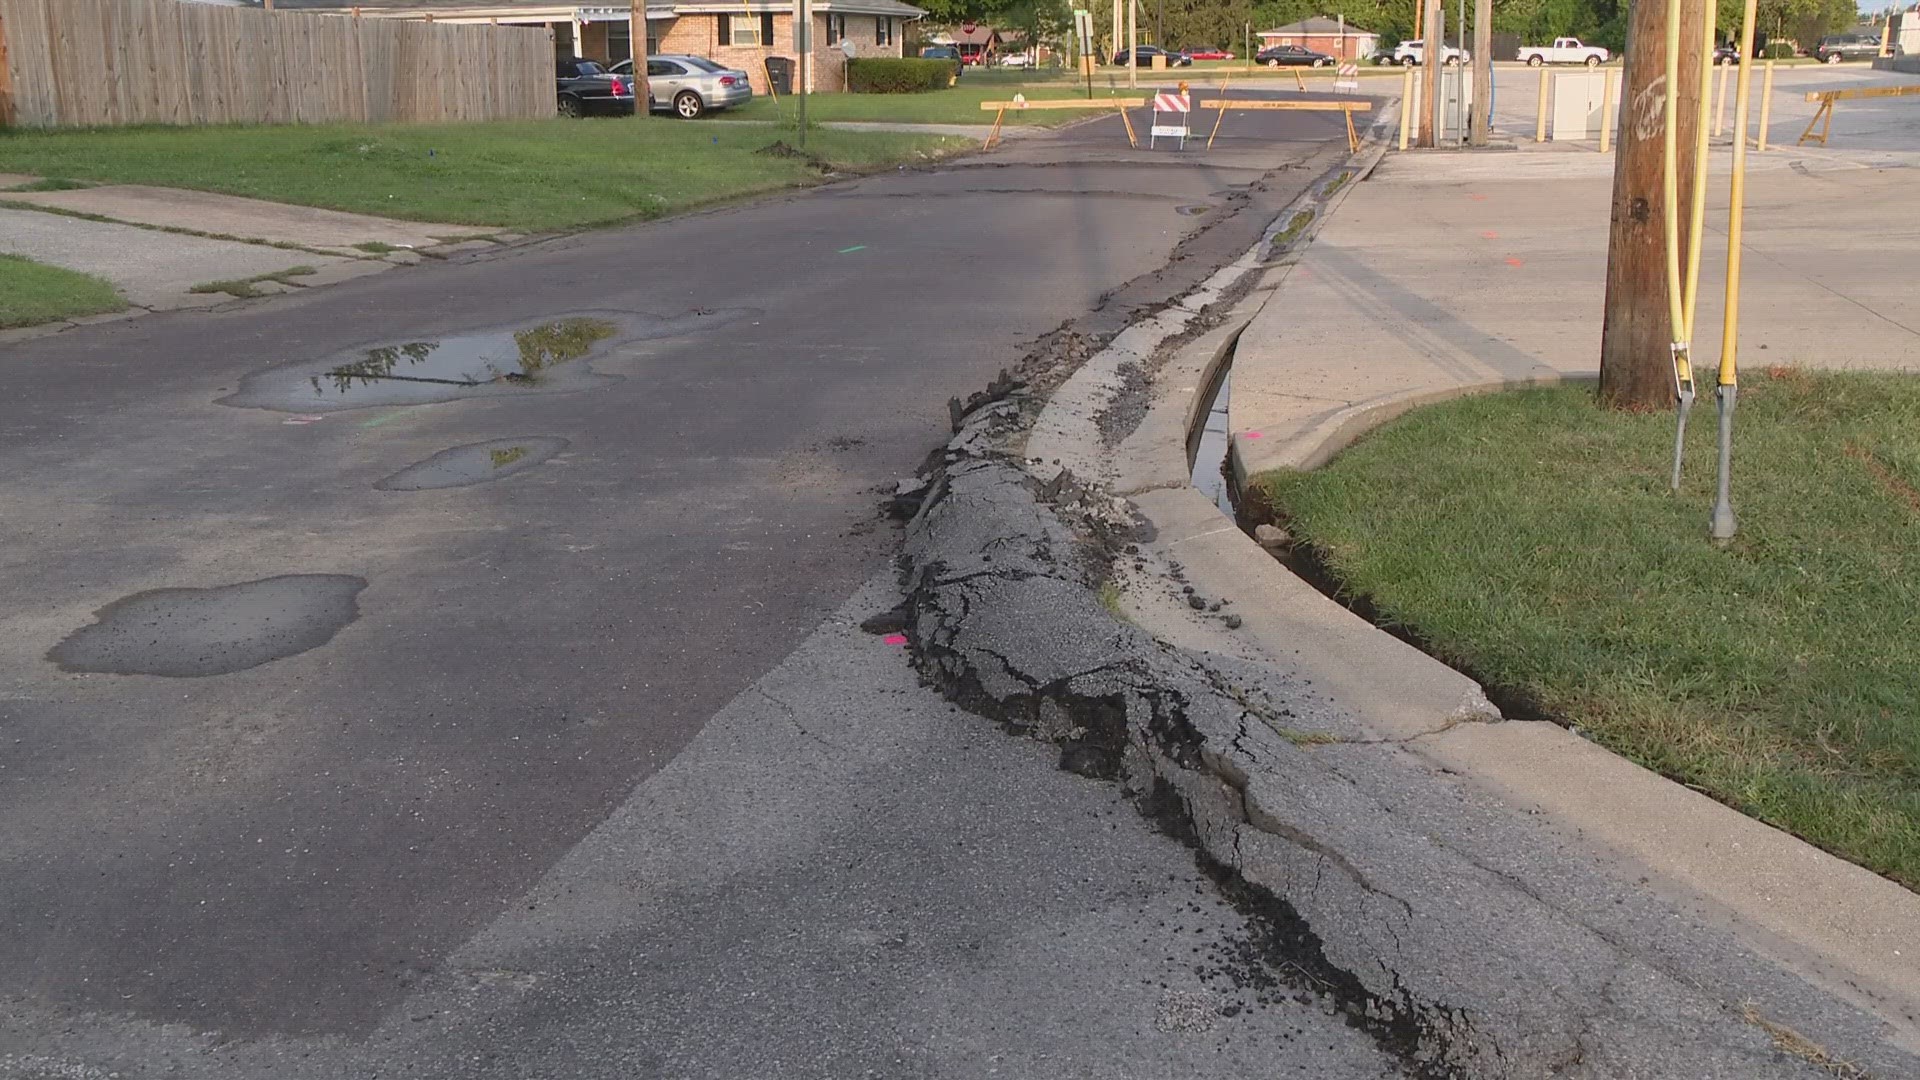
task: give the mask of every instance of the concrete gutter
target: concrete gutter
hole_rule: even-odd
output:
[[[1147,421],[1120,454],[1130,464],[1118,491],[1130,497],[1158,534],[1157,549],[1203,594],[1241,599],[1237,654],[1284,663],[1350,709],[1372,739],[1392,741],[1438,770],[1463,776],[1515,810],[1543,817],[1567,830],[1571,851],[1617,867],[1764,957],[1880,1019],[1897,1045],[1920,1050],[1920,896],[1613,754],[1555,724],[1501,720],[1477,683],[1365,621],[1290,572],[1186,483],[1185,435],[1196,420],[1191,400],[1230,356],[1197,343],[1172,364]],[[1446,382],[1435,367],[1421,384],[1361,400],[1307,399],[1234,390],[1230,463],[1235,485],[1272,468],[1318,468],[1362,435],[1419,406],[1463,396],[1596,377],[1548,370],[1494,378],[1466,374]],[[1265,310],[1278,326],[1284,284],[1298,258],[1274,269],[1236,315],[1237,325],[1258,328]],[[1167,621],[1163,604],[1156,618],[1168,638],[1192,640],[1192,630]]]

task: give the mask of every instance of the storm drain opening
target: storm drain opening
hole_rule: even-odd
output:
[[[1202,422],[1189,435],[1190,485],[1207,496],[1229,518],[1237,516],[1229,475],[1230,429],[1231,355],[1207,391],[1207,411]]]

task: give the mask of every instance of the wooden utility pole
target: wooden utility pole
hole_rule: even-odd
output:
[[[648,59],[649,55],[645,4],[647,0],[632,0],[629,20],[630,52],[633,63],[636,116],[645,118],[650,116],[650,81],[648,75]]]
[[[1422,67],[1423,100],[1420,118],[1419,146],[1428,148],[1437,147],[1440,138],[1442,110],[1440,87],[1440,73],[1444,65],[1443,0],[1424,0]]]
[[[10,127],[15,121],[15,107],[8,51],[8,37],[4,11],[0,13],[0,128]]]
[[[1603,405],[1633,411],[1672,408],[1675,394],[1665,248],[1663,183],[1666,79],[1666,31],[1669,3],[1682,5],[1681,70],[1671,74],[1678,86],[1678,207],[1683,245],[1690,211],[1700,97],[1707,89],[1701,73],[1702,49],[1711,48],[1702,25],[1708,0],[1639,0],[1630,7],[1620,131],[1613,190],[1598,394]],[[1687,252],[1680,252],[1681,266],[1686,266]]]
[[[1471,113],[1469,127],[1469,141],[1472,146],[1483,147],[1489,144],[1489,113],[1493,97],[1493,60],[1491,43],[1492,25],[1492,0],[1475,0],[1473,22],[1473,83]]]

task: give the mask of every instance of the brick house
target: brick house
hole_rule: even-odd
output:
[[[1297,45],[1341,59],[1357,59],[1371,54],[1378,46],[1379,34],[1332,18],[1318,16],[1257,34],[1261,48],[1282,45]]]
[[[462,0],[375,0],[355,6],[339,0],[278,0],[276,8],[363,17],[547,27],[553,33],[556,53],[613,62],[632,58],[629,4],[570,4]],[[792,0],[737,0],[730,2],[647,0],[648,54],[672,53],[701,56],[748,72],[756,94],[769,92],[765,61],[773,57],[796,59]],[[843,91],[847,56],[841,43],[851,42],[855,55],[901,57],[906,26],[926,13],[899,0],[809,0],[813,45],[809,71],[811,91]]]

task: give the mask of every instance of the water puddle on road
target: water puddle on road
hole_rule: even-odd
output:
[[[95,612],[95,622],[76,630],[46,655],[64,671],[112,674],[139,674],[173,677],[203,677],[240,671],[317,648],[358,617],[357,596],[369,583],[357,576],[325,574],[282,576],[208,588],[168,588],[133,594]]]
[[[1196,204],[1182,205],[1175,208],[1177,213],[1186,216],[1202,216],[1214,209],[1212,205]]]
[[[1225,473],[1230,445],[1229,407],[1231,379],[1231,366],[1223,367],[1215,385],[1211,389],[1205,422],[1193,434],[1190,450],[1191,485],[1209,497],[1221,511],[1230,517],[1235,517],[1235,511]]]
[[[683,336],[709,330],[754,313],[749,309],[699,310],[675,316],[592,312],[451,336],[387,343],[310,361],[279,365],[245,377],[236,392],[218,402],[230,406],[302,413],[384,406],[424,404],[484,395],[571,391],[614,382],[616,377],[593,373],[590,360],[627,342]]]
[[[536,467],[567,448],[568,440],[556,437],[537,436],[491,440],[447,449],[381,480],[374,485],[378,490],[411,491],[459,487],[499,480]]]

